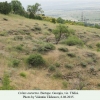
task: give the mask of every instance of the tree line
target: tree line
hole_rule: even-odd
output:
[[[3,2],[0,2],[0,13],[2,14],[6,14],[6,15],[10,13],[17,14],[25,17],[32,18],[39,18],[38,14],[43,13],[43,11],[40,4],[38,3],[33,4],[35,5],[28,5],[27,10],[26,12],[20,1],[16,0],[12,0],[9,4],[7,1]]]

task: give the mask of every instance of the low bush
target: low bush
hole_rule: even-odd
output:
[[[87,65],[87,63],[83,62],[81,62],[81,65],[84,69]]]
[[[5,31],[1,32],[0,31],[0,36],[6,36],[7,34],[7,32]]]
[[[77,56],[73,53],[68,53],[66,54],[70,57],[75,57]]]
[[[62,81],[63,88],[67,88],[68,86],[68,84],[65,80],[63,83]]]
[[[50,65],[49,68],[49,70],[47,71],[54,72],[56,69],[54,65]]]
[[[65,64],[65,68],[72,69],[74,67],[73,64]]]
[[[36,26],[33,28],[37,31],[41,31],[42,30],[41,27],[37,26]]]
[[[20,63],[21,62],[17,59],[13,59],[11,62],[11,66],[14,67],[18,67]]]
[[[15,47],[16,50],[21,51],[23,50],[23,46],[21,45],[19,45]]]
[[[10,81],[11,82],[9,78],[9,75],[5,73],[2,80],[2,87],[1,85],[0,90],[13,90],[14,88],[14,87],[10,85]]]
[[[55,46],[53,44],[49,43],[43,43],[39,45],[38,48],[38,52],[44,53],[55,49]]]
[[[99,49],[100,47],[100,43],[97,43],[96,45]]]
[[[76,45],[83,46],[84,44],[82,40],[75,36],[69,36],[71,37],[67,37],[69,38],[61,42],[64,44],[66,44],[70,46]]]
[[[60,63],[56,62],[55,65],[56,67],[60,67]]]
[[[68,52],[68,49],[64,47],[60,47],[62,48],[58,48],[58,50],[64,52]]]
[[[59,72],[57,72],[52,76],[57,79],[61,79],[62,78],[62,74]]]
[[[14,39],[15,41],[19,40],[22,41],[23,40],[23,36],[15,36]]]
[[[27,63],[33,67],[41,66],[45,64],[45,62],[43,58],[40,54],[32,54],[34,55],[30,55],[27,59]]]
[[[20,76],[26,78],[26,73],[22,72],[21,71]]]
[[[100,83],[98,83],[97,86],[100,87]]]

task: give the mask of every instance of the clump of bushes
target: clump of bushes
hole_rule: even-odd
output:
[[[38,48],[38,52],[44,53],[55,49],[55,46],[53,44],[49,43],[43,43],[39,45]]]
[[[67,39],[61,42],[64,44],[66,44],[70,46],[76,45],[83,46],[84,44],[82,40],[75,36],[69,36],[68,39]]]
[[[15,47],[16,50],[21,51],[23,50],[23,45],[19,45]]]
[[[84,69],[87,65],[87,63],[83,62],[81,62],[81,65]]]
[[[59,49],[58,47],[58,50],[64,52],[68,52],[68,49],[64,47],[60,47]]]
[[[22,41],[23,40],[23,36],[15,36],[14,39],[15,40],[17,41],[18,40]]]
[[[59,72],[57,72],[52,76],[57,79],[61,79],[62,78],[62,74]]]
[[[63,88],[67,88],[68,87],[68,83],[69,82],[65,81],[63,83],[62,81]]]
[[[7,34],[7,32],[5,31],[1,32],[0,31],[0,36],[6,36]]]
[[[97,47],[97,51],[100,52],[100,43],[97,43],[96,45]]]
[[[17,59],[13,59],[11,62],[11,66],[14,67],[18,67],[20,63],[21,62]]]
[[[40,54],[32,54],[34,55],[30,55],[27,59],[27,64],[28,64],[32,67],[34,67],[41,66],[45,64],[45,60],[43,58]]]
[[[100,47],[100,43],[97,43],[96,45],[99,49]]]
[[[54,65],[50,65],[49,68],[49,70],[47,71],[54,72],[56,69]]]
[[[55,65],[56,67],[60,67],[60,63],[56,62]]]
[[[70,57],[75,57],[77,56],[73,53],[68,53],[66,54]]]
[[[14,90],[14,87],[10,85],[10,81],[11,82],[8,74],[6,73],[5,73],[2,80],[2,87],[1,85],[0,90]]]
[[[36,26],[33,28],[37,31],[41,31],[42,30],[41,27],[37,26]]]
[[[65,68],[72,69],[74,67],[73,64],[65,64]]]

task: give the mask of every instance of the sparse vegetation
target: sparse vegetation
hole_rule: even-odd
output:
[[[82,25],[83,23],[74,22],[72,21],[64,20],[63,24],[59,25],[56,18],[55,17],[55,22],[56,24],[51,23],[52,21],[52,17],[48,17],[40,15],[38,15],[42,17],[42,21],[36,20],[37,18],[40,19],[37,15],[32,19],[25,18],[18,15],[11,14],[12,12],[10,14],[6,16],[7,15],[0,14],[0,25],[3,27],[0,27],[0,71],[1,69],[0,76],[0,89],[6,89],[10,90],[15,88],[19,90],[38,89],[54,90],[71,89],[76,89],[80,90],[87,89],[91,90],[94,89],[99,89],[99,85],[100,81],[99,77],[100,67],[99,69],[100,64],[99,59],[100,59],[100,55],[98,51],[96,50],[100,51],[100,42],[99,29],[86,27],[78,25],[80,24]],[[3,75],[5,71],[6,72],[8,73],[5,79]],[[55,35],[53,31],[57,31]],[[63,32],[60,32],[60,28],[61,30]],[[3,81],[6,80],[5,82]]]
[[[63,88],[67,88],[68,86],[68,85],[67,81],[63,81],[65,82],[62,82]]]
[[[6,73],[5,73],[2,80],[2,87],[0,87],[0,90],[13,90],[14,88],[14,87],[10,85],[11,81],[10,82],[9,75]]]
[[[71,69],[75,66],[73,64],[65,64],[65,68]]]

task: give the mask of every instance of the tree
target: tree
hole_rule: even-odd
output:
[[[37,15],[35,14],[43,13],[43,11],[41,7],[39,6],[42,6],[38,3],[35,3],[35,5],[28,5],[27,10],[28,11],[30,15],[29,14],[30,18],[33,18]]]
[[[62,23],[62,24],[66,21],[60,17],[58,18],[57,19],[57,23]]]
[[[18,14],[24,16],[25,16],[25,12],[26,14],[25,10],[20,1],[16,0],[12,0],[11,3],[11,5],[13,13]]]
[[[54,18],[52,18],[51,22],[55,24],[56,23],[56,19]]]
[[[5,14],[9,14],[11,11],[11,7],[10,2],[9,4],[6,0],[6,2],[0,2],[0,13]]]
[[[53,34],[55,35],[56,43],[57,45],[60,40],[62,36],[62,35],[69,36],[70,32],[69,33],[68,27],[65,26],[60,24],[60,25],[57,26],[56,29],[53,30]]]

